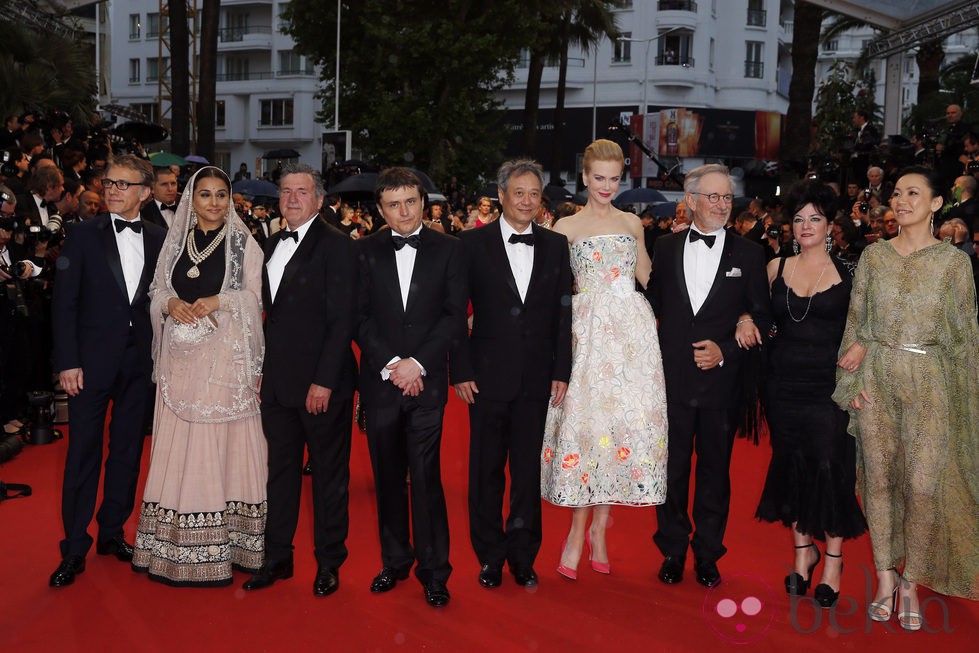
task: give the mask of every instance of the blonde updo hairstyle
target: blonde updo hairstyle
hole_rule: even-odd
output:
[[[624,167],[624,155],[620,146],[616,143],[607,139],[598,139],[592,143],[585,149],[582,162],[583,170],[589,172],[593,162],[603,161],[617,162]]]

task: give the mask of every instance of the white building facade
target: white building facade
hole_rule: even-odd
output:
[[[216,164],[233,173],[245,162],[254,176],[270,164],[261,156],[270,150],[288,148],[299,152],[300,160],[319,167],[321,160],[321,141],[324,127],[314,119],[320,103],[314,98],[319,86],[317,71],[307,59],[295,53],[293,39],[280,32],[284,21],[280,17],[288,3],[277,0],[222,0],[219,27],[216,96]],[[169,122],[168,102],[159,99],[168,95],[165,86],[169,72],[169,52],[161,42],[161,33],[168,38],[166,16],[160,17],[167,0],[111,0],[107,3],[109,35],[106,55],[110,62],[104,103],[113,103],[134,108],[153,121]],[[148,146],[151,152],[161,146]]]

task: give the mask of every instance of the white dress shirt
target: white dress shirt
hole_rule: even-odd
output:
[[[524,232],[518,232],[501,216],[499,220],[504,245],[514,279],[521,301],[525,301],[532,273],[534,261],[534,247],[521,243],[509,243],[510,234],[524,235],[532,232],[532,225],[528,225]]]
[[[720,261],[726,235],[724,228],[706,234],[692,225],[688,231],[696,231],[704,235],[712,235],[716,236],[714,244],[711,248],[702,240],[691,243],[688,234],[683,253],[683,267],[687,291],[694,314],[698,312],[707,298],[715,279]]]
[[[395,255],[398,277],[403,308],[406,309],[412,275],[417,253],[415,248],[405,244],[401,249],[395,251]],[[382,380],[388,380],[391,371],[385,367],[380,372]],[[421,369],[423,377],[426,373],[425,368],[413,356],[411,358]],[[401,360],[401,356],[396,356],[386,363],[390,365]],[[423,227],[420,226],[408,236],[419,235]],[[401,235],[391,230],[392,239]]]
[[[121,215],[111,214],[112,223],[111,228],[114,234],[127,289],[128,298],[131,304],[137,290],[144,266],[144,253],[143,236],[128,228],[118,231],[115,226],[115,220],[126,220]]]
[[[313,221],[315,214],[302,225],[295,230],[298,235],[298,242],[288,238],[279,241],[272,255],[266,265],[269,279],[270,295],[274,302],[285,268],[295,253]],[[286,228],[287,232],[292,230]]]

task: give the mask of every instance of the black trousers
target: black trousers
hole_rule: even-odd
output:
[[[382,562],[385,567],[408,570],[417,558],[416,576],[423,584],[435,580],[446,582],[451,572],[449,561],[449,529],[445,498],[441,479],[440,452],[444,406],[419,406],[415,398],[403,397],[394,401],[365,402],[367,437],[375,483]],[[410,485],[405,482],[410,472]]]
[[[539,551],[542,538],[540,480],[540,458],[548,399],[517,399],[509,402],[494,401],[478,397],[470,407],[469,512],[471,541],[480,564],[501,565],[506,559],[512,568],[532,566]],[[504,527],[502,512],[508,461],[511,481],[509,513]]]
[[[261,408],[263,428],[268,445],[269,474],[267,488],[268,513],[265,538],[266,564],[273,565],[291,558],[299,514],[304,450],[308,446],[312,471],[314,553],[319,567],[339,568],[348,555],[345,543],[348,532],[348,495],[353,399],[331,397],[327,411],[318,415],[309,414],[304,407],[285,407],[270,398],[262,401]]]
[[[69,398],[69,431],[62,497],[62,516],[66,538],[60,544],[62,556],[86,554],[93,541],[87,530],[94,512],[102,463],[104,427],[110,399],[113,403],[109,434],[108,455],[106,459],[102,502],[97,515],[99,542],[123,535],[123,527],[133,510],[144,439],[142,428],[150,378],[139,358],[135,342],[131,340],[125,351],[120,369],[109,387],[96,387],[89,381],[76,397]]]
[[[686,556],[688,541],[696,559],[705,562],[717,561],[726,551],[723,541],[729,511],[730,495],[730,478],[729,469],[735,431],[734,410],[695,408],[682,404],[668,403],[669,431],[667,474],[667,494],[665,503],[656,507],[658,529],[653,539],[664,556]],[[693,526],[688,513],[688,498],[692,455],[696,449],[697,458],[693,512]],[[694,524],[696,528],[693,538],[689,540]]]

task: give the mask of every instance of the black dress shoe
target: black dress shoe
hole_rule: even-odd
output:
[[[500,586],[502,582],[502,566],[485,564],[481,568],[478,578],[480,586],[487,588],[495,588]]]
[[[664,559],[659,571],[658,576],[659,580],[666,584],[674,584],[682,582],[685,563],[685,557],[681,556],[668,556]]]
[[[327,596],[335,592],[339,587],[338,569],[330,567],[320,567],[314,580],[313,587],[313,594],[316,596]]]
[[[277,580],[291,578],[293,575],[293,561],[291,557],[284,561],[270,565],[263,565],[261,569],[242,585],[244,590],[253,590],[262,589],[271,585]]]
[[[447,589],[446,584],[442,581],[434,580],[424,585],[424,594],[426,602],[433,607],[444,607],[450,602],[450,595]]]
[[[536,587],[538,583],[538,576],[532,567],[528,566],[529,567],[518,567],[514,569],[511,569],[516,583],[521,586],[528,587]]]
[[[406,580],[409,576],[409,570],[403,570],[387,567],[383,567],[382,569],[373,580],[370,586],[370,591],[374,593],[381,593],[389,591],[395,587],[398,581]]]
[[[98,555],[113,555],[119,560],[125,562],[131,562],[134,554],[134,548],[124,540],[123,536],[117,536],[107,540],[98,542],[96,546],[96,551]]]
[[[53,587],[63,587],[73,583],[76,575],[85,571],[85,557],[77,555],[71,555],[64,558],[50,578],[49,585]]]
[[[721,581],[721,576],[715,562],[711,561],[707,562],[701,561],[695,561],[695,571],[697,575],[697,582],[706,587],[711,588],[717,586]]]

